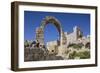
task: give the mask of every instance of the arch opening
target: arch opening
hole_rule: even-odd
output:
[[[49,24],[45,26],[44,31],[44,39],[45,45],[47,42],[60,40],[60,35],[57,29],[52,23],[47,23]]]
[[[62,29],[61,24],[55,17],[51,16],[46,16],[42,21],[40,26],[41,27],[37,28],[36,33],[36,40],[37,40],[42,44],[44,44],[44,28],[50,23],[56,27],[58,31],[59,35],[59,40],[61,45],[62,37],[62,31],[63,33]]]

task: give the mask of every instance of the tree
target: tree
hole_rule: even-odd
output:
[[[29,45],[28,41],[26,39],[24,42],[24,47],[28,47]]]

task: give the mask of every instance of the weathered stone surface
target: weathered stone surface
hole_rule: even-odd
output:
[[[28,43],[28,41],[24,42],[25,43],[24,45],[25,49],[24,54],[25,61],[35,61],[50,60],[58,60],[69,59],[70,54],[73,53],[73,51],[77,52],[80,51],[78,52],[82,51],[80,52],[88,51],[86,52],[90,51],[90,39],[89,35],[88,37],[83,36],[83,33],[80,28],[76,26],[73,28],[73,32],[70,33],[66,32],[63,31],[61,24],[55,17],[51,16],[46,16],[41,23],[40,28],[39,26],[36,30],[36,38],[34,42],[33,42]],[[45,46],[44,41],[44,30],[45,26],[49,23],[51,23],[55,26],[56,26],[57,29],[59,34],[59,39],[54,41],[47,42]],[[82,48],[76,48],[81,46],[80,44],[80,43],[82,44]],[[75,44],[69,47],[68,46],[72,44]],[[76,57],[77,59],[80,57]],[[70,55],[72,56],[74,54]]]

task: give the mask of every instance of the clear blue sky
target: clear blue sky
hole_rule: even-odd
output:
[[[24,11],[24,40],[34,40],[35,38],[36,33],[35,35],[36,26],[37,27],[39,27],[41,23],[41,22],[45,16],[53,16],[58,19],[61,24],[62,28],[63,28],[64,32],[71,32],[73,31],[73,27],[76,26],[80,27],[83,32],[84,36],[88,35],[89,33],[90,35],[90,14],[86,14],[72,13],[65,13],[51,12],[43,12],[29,11]],[[44,34],[45,40],[45,42],[55,40],[57,40],[58,36],[59,35],[57,30],[55,26],[50,23],[45,27],[44,31],[45,30]]]

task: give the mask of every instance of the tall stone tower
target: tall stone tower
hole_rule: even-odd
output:
[[[40,44],[44,45],[44,33],[42,28],[38,27],[36,30],[36,39]]]
[[[74,37],[76,41],[77,39],[82,37],[83,35],[83,34],[80,29],[80,28],[76,26],[73,28],[74,32]]]

